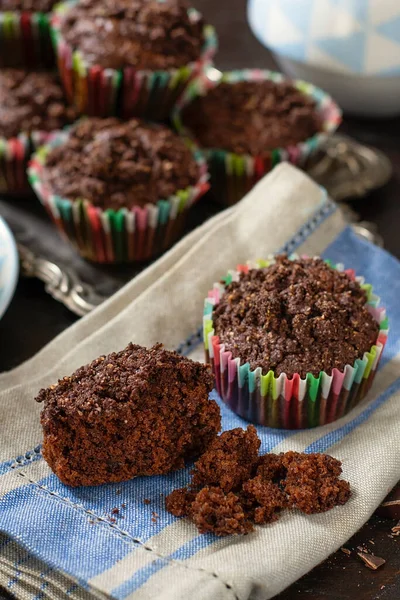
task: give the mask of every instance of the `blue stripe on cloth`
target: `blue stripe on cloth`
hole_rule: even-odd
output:
[[[400,307],[395,286],[391,285],[393,279],[400,282],[400,263],[385,251],[374,246],[355,235],[352,229],[348,226],[327,249],[323,255],[337,263],[343,262],[346,267],[354,268],[357,274],[363,274],[367,282],[372,284],[382,295],[382,305],[386,307],[391,318],[390,323],[392,342],[385,347],[386,361],[381,360],[382,365],[400,352]],[[386,401],[398,390],[400,383],[396,382],[371,404],[356,418],[344,426],[316,440],[306,448],[307,452],[324,451],[347,435],[364,422]],[[147,581],[154,574],[167,564],[165,561],[155,561],[135,574],[129,582],[125,582],[117,591],[126,594],[117,597],[124,598]],[[284,439],[298,432],[256,427],[262,442],[260,452],[269,452]],[[175,560],[186,560],[192,557],[199,551],[197,537],[176,550],[173,555]],[[223,429],[238,427],[246,427],[247,423],[234,414],[224,405],[220,403],[223,420]],[[210,536],[204,539],[202,547],[206,547],[216,543],[215,537]]]
[[[171,560],[179,560],[185,552],[185,548],[189,544],[196,547],[196,552],[206,547],[215,541],[215,535],[207,534],[197,536],[192,540],[184,544],[174,552],[169,555],[167,559],[157,559],[137,571],[133,576],[111,591],[111,595],[119,600],[122,600],[128,596],[134,591],[138,589],[144,585],[148,579],[170,563]]]
[[[346,268],[353,268],[357,274],[364,276],[367,283],[373,284],[374,292],[381,296],[381,305],[386,308],[389,319],[389,335],[380,364],[381,368],[400,352],[400,306],[399,297],[400,263],[397,259],[385,251],[356,236],[352,229],[348,226],[324,252],[323,256],[337,263],[342,262]]]

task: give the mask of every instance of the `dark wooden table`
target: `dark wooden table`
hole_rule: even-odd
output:
[[[352,550],[350,555],[338,552],[279,596],[279,600],[355,600],[400,600],[400,537],[391,536],[391,528],[396,521],[374,517],[345,546]],[[43,284],[36,280],[21,279],[12,304],[0,324],[0,370],[7,370],[27,359],[55,336],[74,322],[78,318],[45,293]],[[385,121],[362,120],[346,117],[342,130],[360,141],[380,148],[391,158],[395,172],[390,183],[384,188],[357,202],[352,206],[362,219],[376,223],[389,251],[400,258],[400,119]],[[195,4],[217,28],[220,40],[220,52],[216,61],[219,68],[224,69],[251,67],[273,67],[274,63],[270,55],[253,37],[246,24],[245,0],[196,0]],[[366,568],[357,555],[357,546],[364,546],[387,561],[384,567],[375,572]]]

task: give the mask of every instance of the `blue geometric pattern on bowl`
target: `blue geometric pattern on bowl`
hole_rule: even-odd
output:
[[[13,296],[17,284],[19,271],[19,262],[18,253],[15,241],[11,232],[4,220],[0,216],[0,318],[2,317],[9,305]]]
[[[339,72],[382,77],[400,75],[400,0],[248,0],[248,19],[253,32],[261,43],[280,55],[304,63]]]

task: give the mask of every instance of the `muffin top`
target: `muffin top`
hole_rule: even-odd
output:
[[[200,56],[204,41],[203,31],[204,23],[197,13],[189,12],[186,3],[181,0],[101,0],[79,0],[77,4],[66,13],[61,22],[60,29],[63,37],[73,48],[78,50],[88,64],[117,69],[130,66],[140,69],[166,69],[180,67],[197,60]]]
[[[75,120],[76,115],[75,110],[67,105],[62,88],[55,75],[44,72],[29,72],[17,69],[5,69],[0,71],[0,136],[11,138],[16,136],[21,132],[29,133],[33,131],[51,131],[59,129]]]
[[[210,370],[206,365],[193,361],[174,352],[166,350],[160,343],[148,348],[131,343],[121,351],[101,356],[90,363],[79,368],[72,375],[59,380],[57,384],[41,390],[36,398],[37,402],[44,402],[45,418],[62,413],[66,415],[82,412],[87,415],[92,414],[94,418],[99,417],[99,412],[108,410],[119,404],[130,404],[134,409],[147,408],[148,395],[155,383],[154,379],[163,372],[169,372],[183,388],[186,383],[194,384],[199,383],[204,384],[206,394],[212,390],[213,380]],[[175,401],[174,397],[170,399],[171,404]]]
[[[122,122],[115,118],[104,119],[88,118],[76,124],[72,129],[66,142],[51,151],[47,157],[43,177],[53,193],[69,199],[83,198],[104,209],[109,208],[116,210],[123,207],[143,206],[148,203],[155,203],[159,200],[166,199],[177,192],[197,183],[199,176],[199,169],[192,153],[181,138],[165,126],[147,123],[134,119],[127,122]]]
[[[356,281],[350,279],[346,273],[337,271],[319,258],[300,258],[293,261],[282,255],[277,257],[275,263],[266,268],[252,269],[246,274],[242,273],[238,282],[230,283],[213,313],[213,322],[215,333],[234,358],[240,357],[242,364],[249,362],[252,370],[260,366],[264,375],[272,369],[276,377],[285,372],[289,377],[298,372],[303,379],[309,372],[316,376],[323,370],[331,374],[333,367],[342,370],[347,364],[351,365],[376,343],[379,327],[376,321],[366,308],[367,297],[365,292]]]
[[[199,144],[206,148],[218,148],[239,154],[262,155],[273,149],[289,146],[304,141],[321,130],[321,119],[316,110],[314,101],[287,82],[277,83],[267,80],[258,82],[244,81],[234,83],[222,82],[203,96],[196,97],[183,111],[182,119],[184,123],[195,135]]]
[[[42,12],[46,13],[51,11],[53,7],[59,0],[0,0],[0,11],[15,11],[38,12]]]

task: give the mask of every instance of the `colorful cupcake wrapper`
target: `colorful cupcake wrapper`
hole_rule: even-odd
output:
[[[342,114],[338,106],[328,94],[311,84],[298,80],[291,81],[295,87],[315,100],[317,112],[322,116],[322,128],[321,132],[306,140],[291,147],[279,148],[267,152],[262,156],[253,156],[245,154],[237,154],[221,149],[202,149],[208,161],[211,184],[217,200],[224,205],[232,205],[239,201],[255,184],[259,180],[277,164],[284,161],[297,165],[302,166],[310,155],[317,150],[330,134],[334,132],[341,122]],[[196,79],[188,88],[178,102],[173,115],[173,122],[178,132],[193,135],[184,125],[182,119],[182,109],[198,96],[203,95],[222,82],[234,83],[241,81],[260,81],[270,80],[275,82],[286,81],[285,76],[280,73],[264,70],[241,70],[222,73],[213,68],[204,71],[203,76]]]
[[[209,188],[206,161],[198,151],[194,151],[194,156],[199,167],[199,179],[196,185],[179,191],[175,195],[154,204],[148,204],[143,207],[136,206],[131,209],[124,208],[117,210],[108,209],[104,210],[81,198],[72,200],[53,195],[43,181],[42,176],[46,157],[52,148],[64,143],[68,136],[68,129],[51,138],[50,144],[41,147],[33,156],[28,171],[29,180],[38,197],[62,235],[71,242],[82,256],[94,262],[103,263],[118,263],[144,261],[158,255],[169,247],[182,235],[188,210]]]
[[[28,180],[26,171],[32,154],[37,148],[51,139],[54,133],[37,131],[30,134],[21,133],[17,137],[8,139],[0,137],[0,193],[20,195],[32,195],[32,190]]]
[[[36,68],[40,67],[53,68],[55,65],[54,53],[51,40],[50,31],[50,15],[46,13],[36,12],[0,12],[0,67],[15,67]]]
[[[130,67],[118,70],[88,65],[80,52],[72,48],[63,38],[60,31],[61,15],[75,4],[76,0],[71,0],[58,5],[51,22],[52,35],[60,75],[68,98],[76,107],[80,114],[103,117],[116,115],[126,119],[135,116],[143,117],[154,120],[165,120],[171,113],[173,107],[190,82],[197,77],[212,59],[217,49],[217,37],[213,27],[207,24],[204,29],[205,42],[200,60],[176,69],[152,71],[148,70],[140,70]],[[198,16],[199,12],[189,8],[191,14]]]
[[[272,370],[263,376],[261,367],[251,370],[249,363],[242,364],[241,358],[233,358],[231,354],[220,341],[213,328],[212,313],[225,291],[225,287],[232,281],[237,281],[241,272],[246,272],[251,268],[263,268],[274,262],[274,257],[239,266],[236,271],[229,271],[223,283],[216,283],[205,301],[203,324],[203,335],[207,362],[211,364],[215,380],[216,388],[223,401],[236,413],[245,419],[257,424],[276,428],[293,429],[309,428],[330,423],[347,413],[362,400],[371,387],[388,334],[388,321],[384,308],[379,307],[379,298],[373,294],[372,286],[364,283],[363,277],[356,277],[353,270],[344,270],[348,275],[360,283],[367,293],[367,308],[379,324],[379,333],[375,345],[352,365],[346,365],[342,372],[337,369],[332,369],[332,376],[322,371],[317,378],[309,372],[303,380],[298,373],[290,379],[285,373],[276,378]],[[340,271],[344,271],[343,265],[330,265]],[[292,254],[291,259],[297,258]]]

